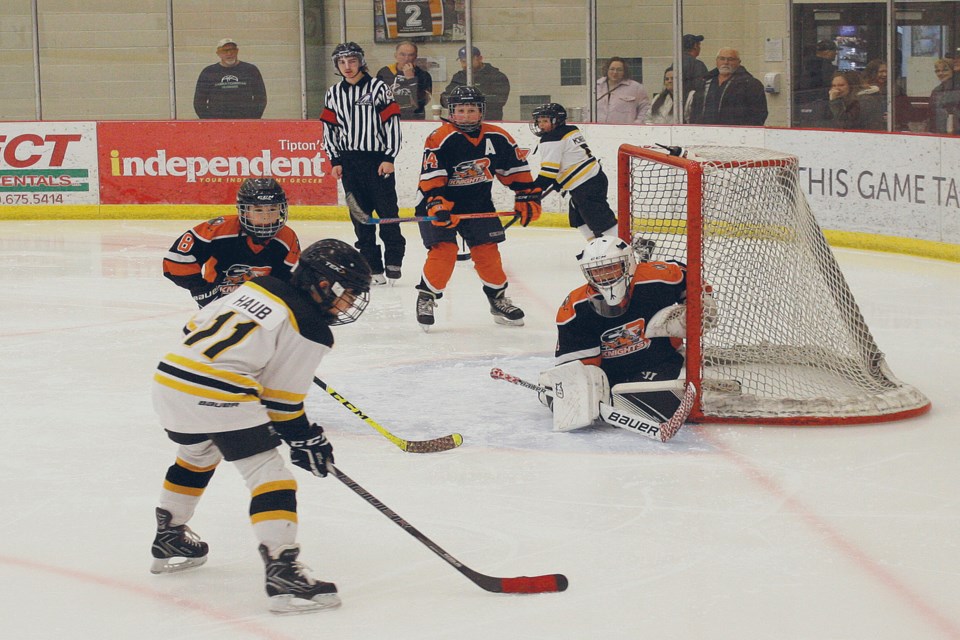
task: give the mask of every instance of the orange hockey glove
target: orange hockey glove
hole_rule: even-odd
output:
[[[433,225],[445,228],[452,228],[456,226],[459,220],[450,218],[454,203],[440,196],[434,196],[429,199],[427,205],[426,210],[428,216],[434,216],[438,219],[431,222]]]
[[[521,225],[525,227],[540,217],[541,213],[541,200],[542,190],[538,187],[526,189],[522,189],[515,192],[515,205],[514,209],[515,213],[519,218]]]

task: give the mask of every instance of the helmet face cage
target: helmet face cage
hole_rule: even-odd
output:
[[[541,129],[538,121],[542,118],[549,118],[552,124],[554,129],[566,124],[567,113],[564,107],[557,103],[546,103],[536,108],[532,113],[532,120],[530,126],[531,131],[539,138],[546,132]]]
[[[472,133],[480,130],[485,110],[485,105],[486,97],[477,89],[470,86],[457,86],[450,94],[447,99],[447,103],[450,115],[450,121],[460,130],[466,133]],[[455,107],[458,105],[473,105],[478,107],[480,112],[480,116],[476,123],[458,123],[455,117]]]
[[[592,240],[578,257],[578,262],[585,278],[601,295],[606,306],[616,307],[622,304],[627,298],[630,284],[636,268],[634,255],[629,245],[617,238],[602,237]],[[602,313],[604,309],[596,309]]]
[[[364,51],[359,45],[354,42],[346,42],[340,44],[335,47],[331,55],[335,71],[339,74],[339,59],[354,57],[359,60],[361,70],[365,72],[367,68]]]
[[[333,239],[326,239],[314,243],[304,250],[291,279],[293,285],[315,295],[320,300],[319,305],[328,316],[327,322],[332,327],[351,323],[357,320],[368,306],[371,274],[368,264],[356,249],[341,241]]]
[[[285,226],[288,216],[288,208],[286,196],[281,186],[273,178],[251,178],[244,181],[238,192],[237,205],[240,223],[245,232],[257,240],[266,242],[271,239]],[[253,209],[260,207],[277,207],[277,217],[274,221],[264,224],[252,219]]]

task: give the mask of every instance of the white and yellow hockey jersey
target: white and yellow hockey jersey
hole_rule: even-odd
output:
[[[555,182],[557,191],[571,191],[601,172],[600,164],[589,148],[581,131],[574,125],[565,124],[541,136],[538,148],[540,159],[540,171],[536,180],[537,185],[545,190]]]
[[[319,309],[305,293],[285,282],[269,276],[246,282],[234,292],[200,310],[185,327],[185,338],[179,347],[162,358],[154,375],[153,400],[163,428],[174,432],[203,434],[244,429],[266,424],[305,420],[303,404],[320,361],[333,346],[333,334]]]

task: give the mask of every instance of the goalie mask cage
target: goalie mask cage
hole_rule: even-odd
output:
[[[893,377],[864,320],[850,290],[798,184],[798,159],[792,156],[760,148],[692,147],[687,149],[696,160],[671,156],[653,149],[622,145],[619,151],[619,233],[628,242],[639,236],[656,242],[652,259],[684,261],[688,267],[686,375],[700,391],[690,421],[789,424],[849,424],[895,420],[922,414],[931,407],[923,393]],[[715,318],[703,319],[703,286],[710,286],[716,305]]]

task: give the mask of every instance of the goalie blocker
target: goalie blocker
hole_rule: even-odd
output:
[[[695,396],[695,389],[680,379],[662,381],[621,383],[610,389],[606,375],[600,367],[583,365],[581,361],[574,361],[542,372],[538,381],[541,389],[539,393],[540,401],[553,411],[554,431],[565,432],[593,425],[598,421],[637,432],[665,442],[673,436],[687,418]]]

